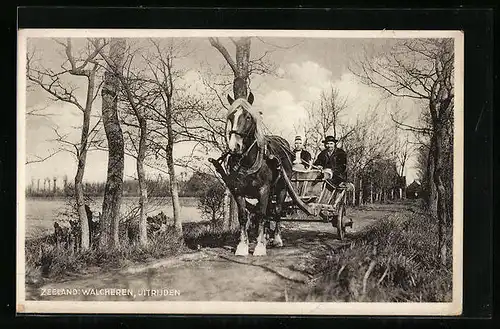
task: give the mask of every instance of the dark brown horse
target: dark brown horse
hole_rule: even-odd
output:
[[[248,255],[248,239],[249,217],[247,213],[247,198],[258,200],[257,206],[252,209],[258,228],[257,244],[253,255],[266,255],[265,226],[265,221],[271,219],[276,222],[273,241],[276,246],[282,246],[281,231],[279,223],[283,205],[286,195],[286,184],[282,176],[280,168],[281,165],[287,174],[291,173],[293,155],[287,141],[278,136],[266,136],[263,132],[263,127],[260,114],[252,108],[254,95],[250,93],[248,99],[241,98],[234,100],[228,95],[228,100],[231,106],[226,123],[226,136],[229,149],[229,155],[226,160],[226,165],[224,181],[234,196],[238,206],[238,217],[240,225],[240,240],[236,250],[236,255]],[[273,207],[272,199],[276,199]]]

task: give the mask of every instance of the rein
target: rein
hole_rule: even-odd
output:
[[[257,151],[257,155],[255,160],[251,167],[246,170],[240,171],[242,175],[246,175],[247,176],[253,174],[258,171],[261,167],[263,162],[263,156],[264,152],[259,148]],[[248,155],[251,150],[256,144],[257,140],[254,140],[254,141],[247,149],[242,155],[238,162],[237,166],[233,169],[236,173],[237,172],[241,169],[242,165],[242,160]]]

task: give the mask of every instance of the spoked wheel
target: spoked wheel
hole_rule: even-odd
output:
[[[343,222],[344,222],[345,211],[345,207],[342,203],[342,205],[340,205],[337,217],[337,220],[336,225],[339,238],[340,241],[344,240],[346,232],[345,226]]]

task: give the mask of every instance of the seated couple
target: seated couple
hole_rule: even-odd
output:
[[[340,148],[337,147],[338,140],[332,136],[327,136],[323,142],[325,149],[320,152],[313,163],[311,155],[307,150],[304,150],[303,144],[301,136],[296,136],[295,141],[295,150],[294,148],[295,157],[293,163],[293,168],[296,170],[301,170],[318,169],[322,171],[324,175],[328,175],[328,179],[335,185],[345,182],[347,178],[347,159],[346,152]]]

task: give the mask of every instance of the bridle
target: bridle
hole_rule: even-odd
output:
[[[242,138],[246,138],[251,136],[251,134],[249,133],[242,133],[236,130],[230,130],[228,133],[229,138],[231,135],[232,134],[238,135],[242,137]]]
[[[244,139],[246,139],[252,136],[252,133],[249,133],[253,130],[249,128],[249,132],[241,132],[237,130],[231,129],[232,130],[228,131],[226,139],[226,143],[228,143],[228,140],[231,136],[233,134],[237,135],[243,138]],[[256,142],[252,143],[250,147],[248,147],[245,153],[246,155],[248,152],[255,143]],[[236,112],[239,109],[237,108],[230,113],[229,113],[228,117],[232,114]],[[228,121],[226,121],[226,129],[227,127]],[[245,109],[242,110],[246,111]],[[255,127],[255,122],[254,125]]]
[[[262,164],[262,160],[263,152],[259,147],[257,150],[257,155],[256,160],[252,166],[247,170],[245,172],[246,175],[251,174],[259,170]],[[233,169],[235,171],[239,171],[242,166],[242,160],[249,154],[253,147],[257,146],[257,140],[254,140],[244,151],[241,155],[238,155],[239,159],[236,165]],[[228,139],[233,134],[240,136],[244,139],[250,138],[253,134],[251,132],[255,129],[251,129],[247,132],[241,132],[237,130],[231,129],[227,134]],[[239,109],[234,109],[228,116],[228,117],[232,114]],[[228,155],[233,154],[229,150]],[[256,123],[254,121],[254,128]],[[226,123],[227,126],[229,120]]]

